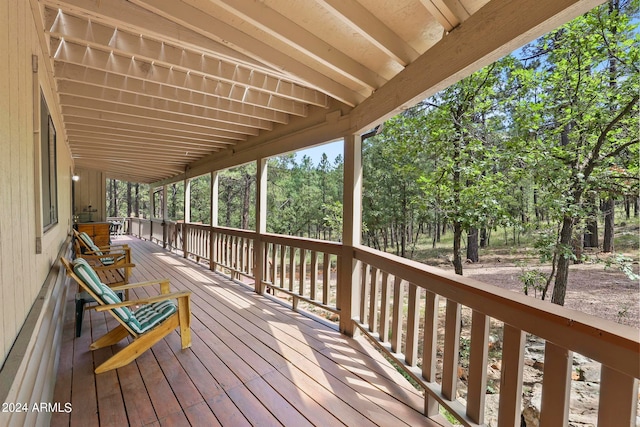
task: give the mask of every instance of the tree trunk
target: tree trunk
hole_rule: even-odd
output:
[[[598,221],[597,202],[593,196],[589,201],[589,216],[587,220],[586,228],[584,238],[584,247],[598,247],[599,243],[598,226]]]
[[[615,207],[614,198],[608,197],[605,201],[603,205],[604,217],[604,231],[603,248],[603,252],[614,252],[614,219]]]
[[[470,261],[476,263],[479,261],[478,242],[478,235],[479,233],[477,228],[471,227],[467,234],[467,249],[466,258]]]
[[[132,212],[132,184],[131,182],[127,182],[127,201],[126,199],[127,205],[127,211],[125,216],[130,216]]]
[[[563,253],[560,253],[557,258],[557,271],[552,296],[551,302],[555,304],[563,306],[565,299],[567,287],[569,268],[572,261],[570,257]],[[564,217],[561,230],[558,250],[564,251],[562,247],[566,248],[570,247],[572,237],[574,222],[572,217]]]
[[[486,227],[482,227],[480,231],[480,247],[483,248],[487,247],[488,246],[487,231]]]
[[[244,177],[243,200],[242,210],[241,229],[248,229],[249,225],[249,213],[250,199],[251,181],[251,177],[249,174],[245,174]]]
[[[630,219],[631,203],[631,196],[625,196],[625,216],[627,220]]]
[[[462,230],[461,223],[455,220],[453,223],[454,234],[453,239],[453,262],[455,273],[459,275],[463,275],[463,267],[461,257],[461,242]]]
[[[139,183],[135,183],[135,192],[134,207],[135,215],[136,217],[140,217],[140,198],[139,187]]]

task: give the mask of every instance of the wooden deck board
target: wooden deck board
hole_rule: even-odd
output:
[[[181,351],[178,329],[127,366],[98,376],[93,374],[94,367],[124,346],[125,342],[92,353],[88,349],[90,342],[118,324],[109,316],[92,310],[85,314],[82,337],[74,338],[72,291],[68,301],[64,340],[55,394],[55,402],[72,402],[72,414],[60,414],[52,418],[52,426],[73,425],[209,425],[213,426],[272,425],[345,425],[362,426],[435,425],[420,414],[424,398],[407,384],[393,382],[400,377],[389,364],[366,343],[346,337],[339,332],[255,293],[200,266],[171,254],[156,245],[125,236],[119,238],[132,246],[134,268],[132,282],[168,277],[174,290],[192,291],[192,348]],[[140,297],[157,294],[159,289],[131,292]]]

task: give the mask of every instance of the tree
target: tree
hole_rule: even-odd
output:
[[[638,144],[638,45],[633,43],[633,24],[621,5],[619,10],[604,5],[541,38],[526,48],[524,52],[529,55],[534,78],[540,82],[539,89],[520,112],[536,135],[534,143],[537,156],[535,164],[536,180],[545,198],[545,206],[559,225],[556,242],[553,249],[553,275],[555,275],[552,302],[563,306],[570,264],[576,257],[573,247],[574,235],[586,218],[585,196],[592,191],[599,193],[619,185],[620,179],[629,177],[614,176],[611,171],[619,157]],[[615,62],[615,91],[611,83],[611,61]],[[623,5],[631,11],[638,3],[634,1]]]

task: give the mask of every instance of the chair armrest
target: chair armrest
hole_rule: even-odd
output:
[[[160,284],[162,289],[163,286],[169,286],[170,282],[169,279],[158,279],[149,281],[133,283],[122,285],[114,286],[110,289],[117,290],[122,290],[142,287],[155,285],[156,284]]]
[[[140,305],[149,304],[154,302],[163,301],[171,299],[189,298],[192,292],[184,291],[180,292],[175,292],[137,300],[132,300],[124,301],[120,303],[103,305],[99,305],[95,307],[95,311],[105,311],[117,308],[130,306],[133,305]]]
[[[116,264],[108,265],[92,266],[92,267],[95,271],[110,270],[117,270],[128,267],[135,267],[135,264],[129,263],[114,263]]]

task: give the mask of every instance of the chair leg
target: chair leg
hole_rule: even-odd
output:
[[[174,314],[163,323],[154,329],[138,337],[126,347],[121,350],[103,363],[95,369],[95,373],[98,374],[122,367],[130,363],[160,340],[173,331],[178,325],[178,316]]]
[[[82,324],[84,312],[84,308],[85,300],[82,298],[77,298],[76,296],[75,312],[76,332],[76,337],[80,337],[81,335]]]
[[[98,339],[89,346],[90,350],[94,350],[109,346],[117,343],[126,337],[130,334],[128,330],[121,324],[115,328],[110,331]]]
[[[184,297],[178,298],[178,312],[180,328],[180,332],[182,349],[185,349],[191,347],[191,335],[190,322],[191,318],[190,301],[190,297]]]

